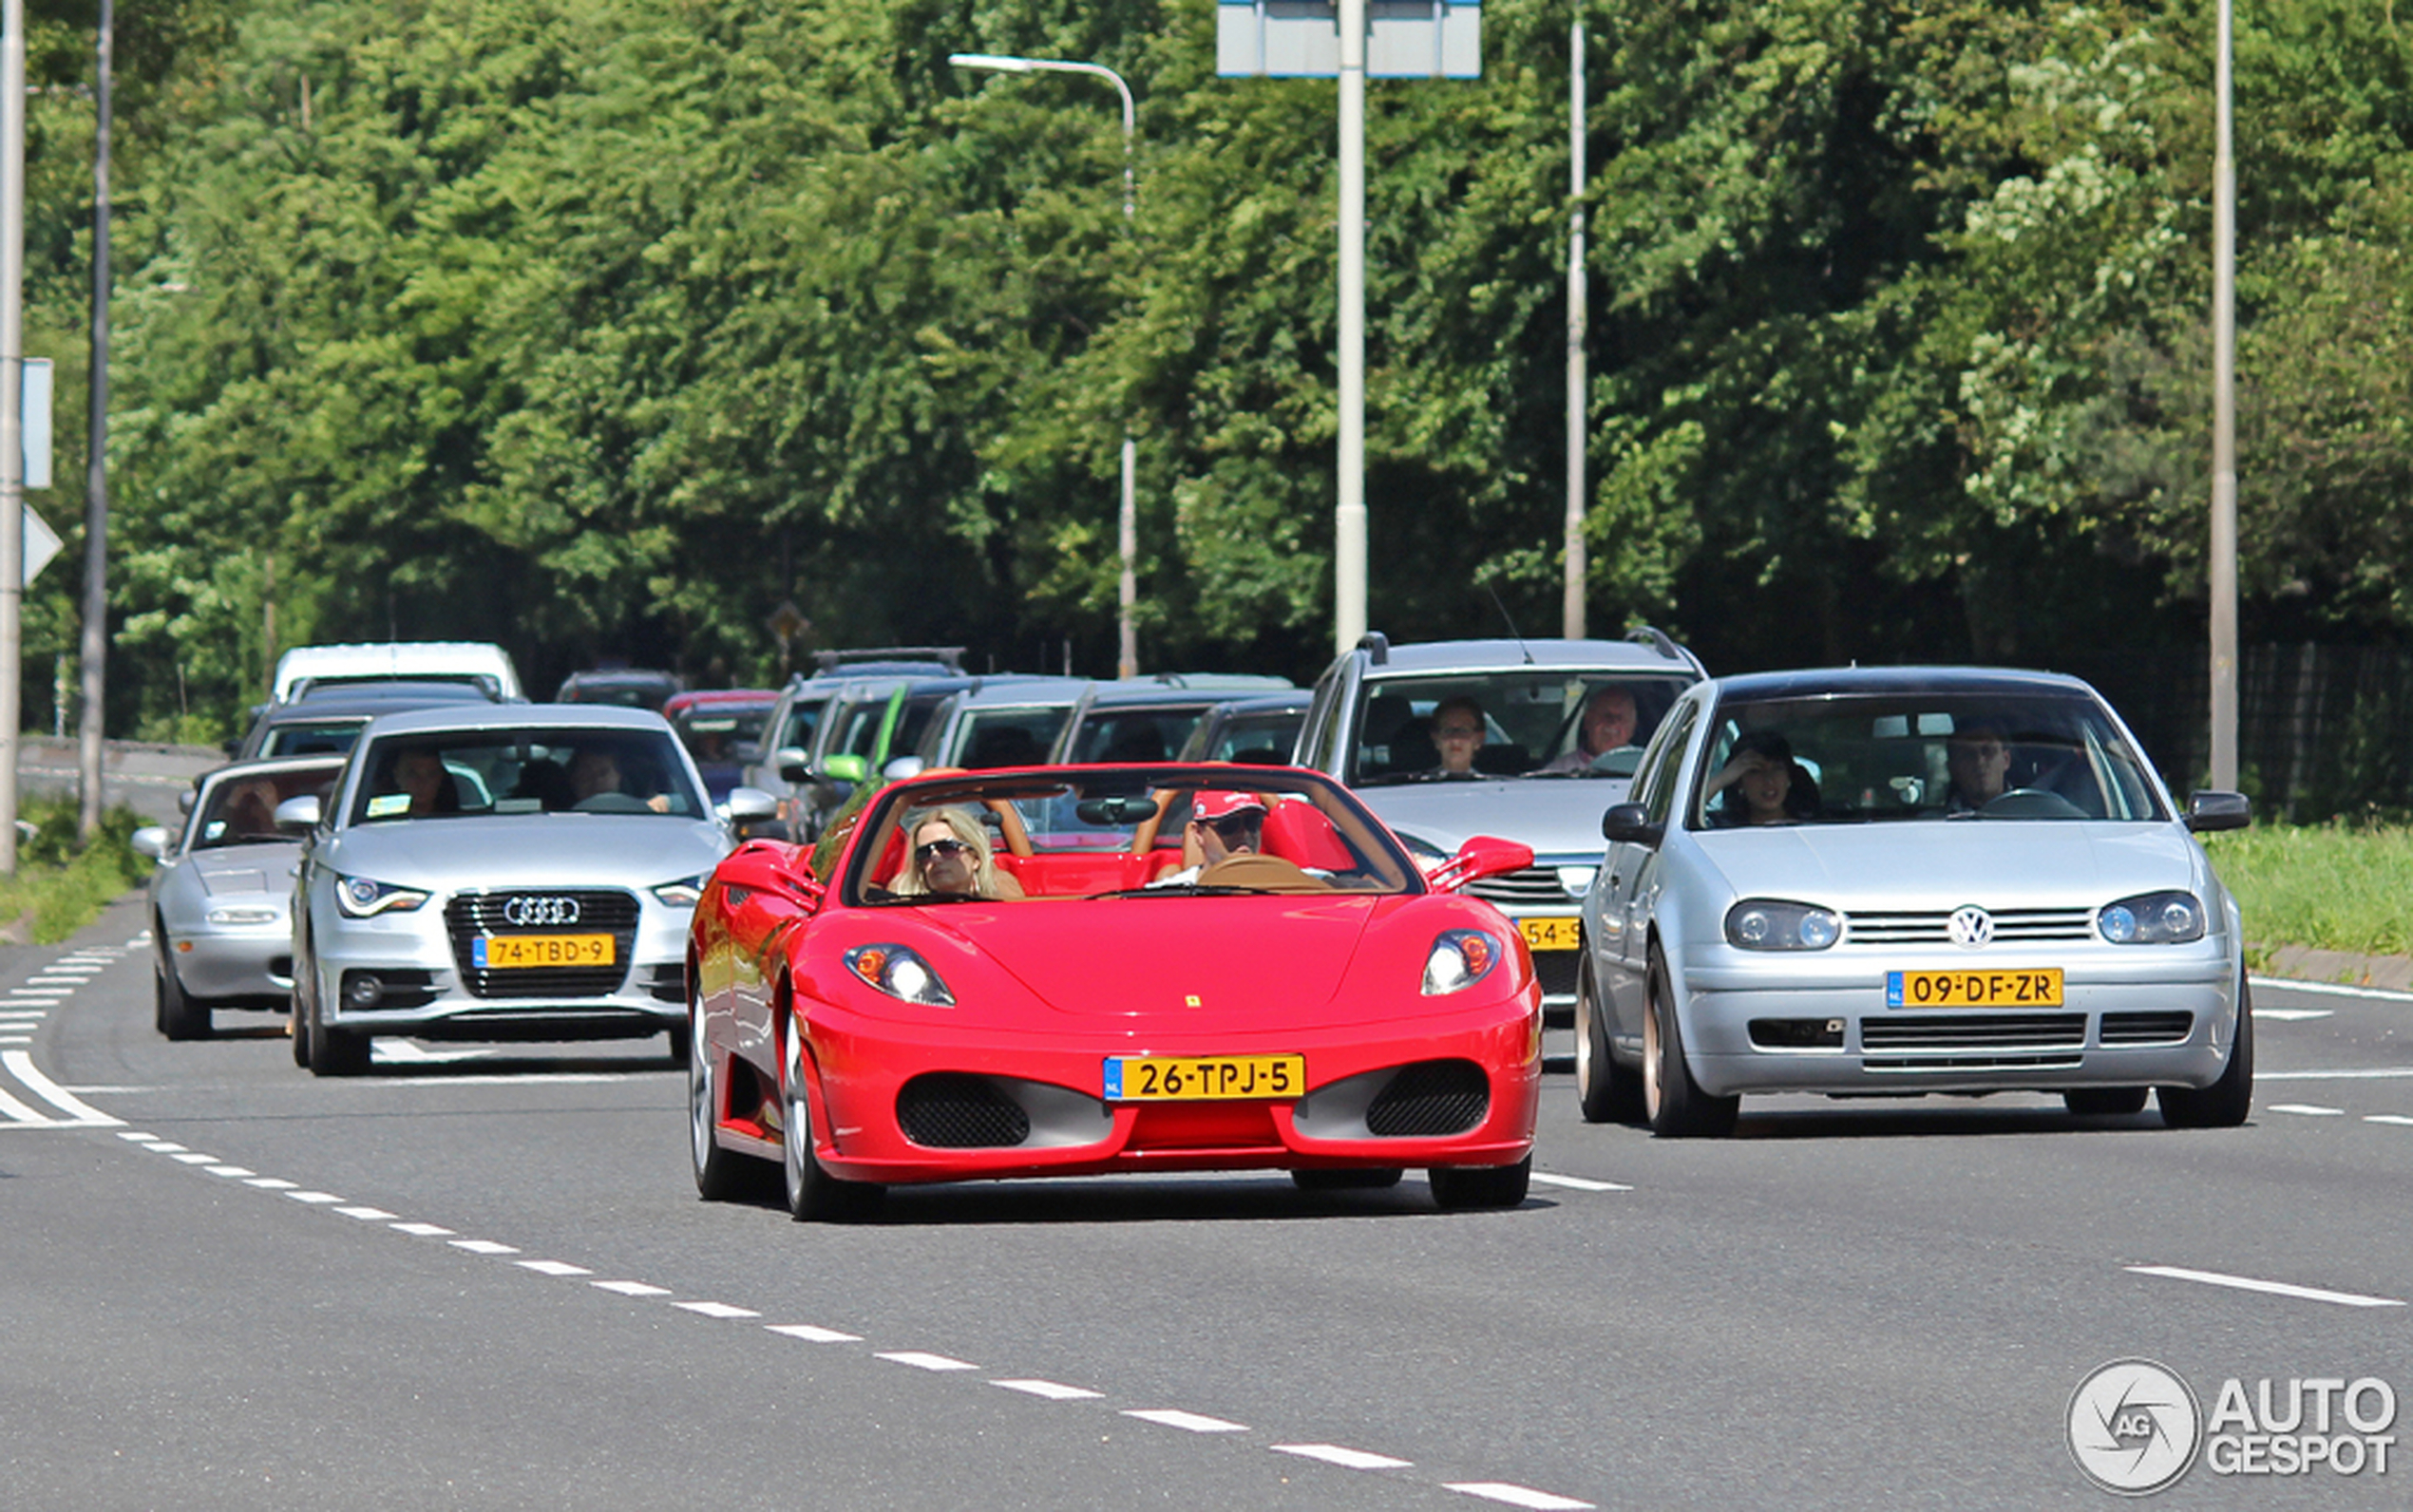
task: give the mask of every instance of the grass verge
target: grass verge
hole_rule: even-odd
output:
[[[0,920],[18,921],[29,917],[29,936],[35,943],[56,943],[89,923],[106,904],[143,882],[151,864],[129,847],[131,833],[144,822],[132,808],[121,805],[104,811],[98,830],[88,845],[77,843],[78,804],[74,798],[28,797],[20,803],[20,820],[37,826],[33,835],[20,835],[17,875],[0,880]]]
[[[2245,830],[2205,836],[2206,848],[2221,879],[2237,898],[2251,953],[2264,965],[2276,947],[2293,945],[2367,954],[2413,954],[2413,830],[2346,825],[2296,826],[2256,824]]]

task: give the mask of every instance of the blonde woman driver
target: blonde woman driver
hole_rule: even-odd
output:
[[[1014,877],[997,865],[981,818],[966,807],[949,806],[909,813],[904,825],[909,846],[905,866],[888,889],[899,896],[942,895],[968,896],[992,900],[1019,899],[1027,896]]]

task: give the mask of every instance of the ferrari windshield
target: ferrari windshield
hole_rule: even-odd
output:
[[[352,798],[351,822],[561,813],[648,815],[698,819],[708,812],[669,728],[589,728],[426,731],[380,738],[361,756],[366,773]]]
[[[1696,829],[1779,823],[1852,823],[1875,821],[2159,820],[2165,813],[2143,761],[2100,702],[2076,691],[2004,692],[1955,690],[1720,702],[1686,823]]]
[[[1388,830],[1338,784],[1314,774],[1291,770],[1181,765],[959,775],[901,784],[886,790],[840,833],[826,834],[817,865],[852,841],[843,887],[849,904],[1114,898],[1158,899],[1254,892],[1396,894],[1423,892],[1422,876]]]

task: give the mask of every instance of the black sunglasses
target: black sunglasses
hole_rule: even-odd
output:
[[[955,857],[971,849],[966,843],[958,839],[942,839],[920,844],[916,849],[917,860],[926,864],[934,856]]]

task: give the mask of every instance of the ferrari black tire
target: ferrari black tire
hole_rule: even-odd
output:
[[[1642,1123],[1643,1104],[1642,1077],[1637,1071],[1618,1065],[1611,1052],[1606,1018],[1599,997],[1588,954],[1579,969],[1578,993],[1574,1012],[1576,1049],[1576,1080],[1581,1114],[1587,1123]]]
[[[1513,1165],[1494,1167],[1433,1167],[1428,1172],[1428,1184],[1436,1206],[1449,1211],[1510,1208],[1523,1203],[1530,1188],[1532,1157],[1529,1156]]]
[[[2218,1080],[2202,1089],[2175,1087],[2157,1087],[2156,1094],[2163,1123],[2172,1128],[2223,1128],[2242,1125],[2251,1111],[2253,1076],[2253,1029],[2249,987],[2240,981],[2236,1026],[2229,1061]]]
[[[1650,955],[1646,989],[1644,1094],[1646,1122],[1655,1134],[1662,1138],[1723,1137],[1732,1131],[1739,1110],[1739,1096],[1712,1097],[1700,1087],[1689,1071],[1662,955],[1654,945]]]
[[[1395,1186],[1403,1179],[1404,1171],[1398,1167],[1378,1168],[1334,1168],[1294,1169],[1289,1174],[1294,1183],[1301,1191],[1313,1193],[1385,1189]]]
[[[366,1035],[332,1029],[325,1024],[317,993],[313,991],[307,1021],[308,1046],[308,1068],[318,1077],[346,1077],[365,1074],[370,1068],[370,1039]]]
[[[2149,1088],[2140,1087],[2106,1087],[2067,1089],[2062,1094],[2068,1112],[2078,1116],[2123,1116],[2141,1112],[2148,1099]]]
[[[753,1196],[763,1188],[768,1168],[761,1161],[720,1147],[713,1134],[719,1118],[721,1095],[713,1081],[714,1063],[709,1045],[703,1043],[702,1015],[692,1007],[689,1022],[678,1032],[687,1074],[693,1175],[700,1199],[709,1201],[724,1201]]]
[[[798,1036],[790,1031],[783,1076],[783,1161],[787,1206],[796,1221],[845,1221],[862,1219],[876,1212],[884,1198],[885,1188],[878,1184],[846,1181],[830,1175],[820,1163],[812,1148],[810,1096]]]

